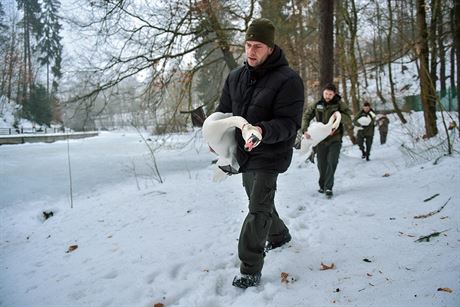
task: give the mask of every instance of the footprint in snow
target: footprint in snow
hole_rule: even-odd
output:
[[[116,271],[112,271],[103,276],[104,279],[114,279],[118,276],[118,272]]]
[[[158,272],[153,272],[149,274],[144,278],[144,279],[146,283],[150,285],[151,283],[152,285],[155,280],[158,274]]]
[[[170,276],[175,279],[178,277],[178,274],[183,265],[182,263],[180,264],[178,264],[174,265],[170,272]]]

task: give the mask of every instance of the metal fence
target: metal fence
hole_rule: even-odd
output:
[[[440,97],[440,102],[444,110],[449,111],[458,111],[457,97],[458,93],[455,88],[448,88],[446,92],[441,95],[441,93],[437,91],[437,96]],[[404,110],[423,111],[423,106],[419,95],[415,95],[411,96],[404,96],[404,106],[401,108]],[[436,108],[439,112],[441,108],[439,105],[437,105]]]
[[[67,133],[72,132],[72,130],[68,128],[62,129],[64,128],[24,128],[20,127],[22,128],[0,128],[0,135],[8,135],[29,134],[40,134],[59,133]]]

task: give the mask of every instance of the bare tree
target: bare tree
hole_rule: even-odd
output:
[[[429,61],[428,36],[426,19],[425,2],[424,0],[416,0],[417,19],[418,39],[416,48],[420,63],[420,78],[421,98],[424,111],[425,127],[425,137],[430,138],[436,135],[438,131],[436,124],[436,98],[434,80],[431,79],[429,67]]]
[[[386,39],[387,44],[388,56],[387,61],[389,78],[391,97],[392,104],[395,111],[399,118],[403,124],[407,123],[404,117],[397,104],[396,100],[394,84],[392,68],[392,43],[393,21],[393,14],[392,9],[391,0],[387,0],[388,7],[389,23],[389,27],[387,33],[387,41]]]
[[[445,29],[444,20],[445,20],[444,13],[442,10],[442,6],[440,4],[440,12],[436,31],[438,32],[437,38],[437,42],[439,50],[439,55],[440,77],[440,94],[441,98],[446,96],[446,48],[444,43],[445,37],[445,32],[444,27]]]
[[[18,73],[18,69],[21,65],[20,66],[19,46],[17,25],[17,14],[12,14],[10,24],[8,31],[8,35],[6,38],[4,48],[2,51],[3,62],[1,74],[0,94],[5,95],[8,99],[9,102],[13,97],[13,89],[15,85],[18,81],[17,77]]]
[[[199,0],[186,2],[178,0],[162,3],[157,2],[138,4],[126,1],[107,0],[102,2],[89,0],[91,19],[87,22],[75,20],[73,21],[84,29],[91,30],[93,35],[96,28],[98,53],[107,55],[103,61],[103,65],[94,62],[91,68],[99,78],[97,85],[90,91],[82,95],[73,97],[73,101],[78,101],[94,95],[111,87],[125,79],[143,72],[147,75],[151,83],[150,88],[158,88],[158,82],[164,87],[178,71],[195,71],[203,65],[201,61],[191,61],[194,52],[204,47],[212,47],[207,49],[209,53],[219,50],[221,54],[221,58],[230,69],[236,67],[235,51],[242,51],[241,46],[235,38],[243,33],[247,24],[252,17],[255,0],[250,0],[243,4],[235,1],[227,2],[216,0]],[[218,12],[224,12],[226,17],[236,21],[227,26],[222,23],[218,16]],[[155,104],[161,103],[162,99],[154,99]],[[206,58],[208,54],[203,54],[202,59]]]
[[[458,128],[460,131],[460,75],[460,0],[455,0],[454,8],[455,10],[455,30],[454,35],[456,54],[456,60],[457,68],[456,66],[457,76],[457,99],[458,121]],[[451,77],[452,79],[453,77],[453,72]]]
[[[430,53],[430,79],[434,81],[432,83],[434,86],[434,92],[436,92],[436,82],[438,78],[437,69],[439,60],[438,55],[439,48],[438,47],[438,41],[437,37],[438,37],[437,29],[441,14],[441,5],[440,0],[431,0],[431,14],[430,23],[428,29],[428,42]]]

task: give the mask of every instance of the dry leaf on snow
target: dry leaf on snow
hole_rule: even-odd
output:
[[[335,264],[333,263],[329,265],[325,264],[321,262],[320,269],[321,270],[330,270],[335,268]]]
[[[453,292],[453,290],[449,288],[438,288],[437,291],[441,291],[451,293]]]
[[[70,245],[67,251],[65,252],[68,253],[69,253],[77,249],[78,247],[78,245]]]
[[[291,283],[295,281],[297,280],[293,277],[288,274],[290,273],[282,272],[281,275],[281,283]]]

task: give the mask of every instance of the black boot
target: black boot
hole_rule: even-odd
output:
[[[292,238],[288,230],[283,235],[281,239],[278,241],[272,242],[268,241],[267,245],[265,247],[265,252],[278,248],[291,241]]]
[[[363,149],[361,149],[362,155],[362,157],[360,158],[365,159],[366,157],[366,151]]]
[[[240,274],[239,276],[235,276],[232,283],[233,286],[238,287],[244,289],[251,287],[258,286],[260,283],[261,277],[261,273],[259,272],[260,273],[250,274]]]

